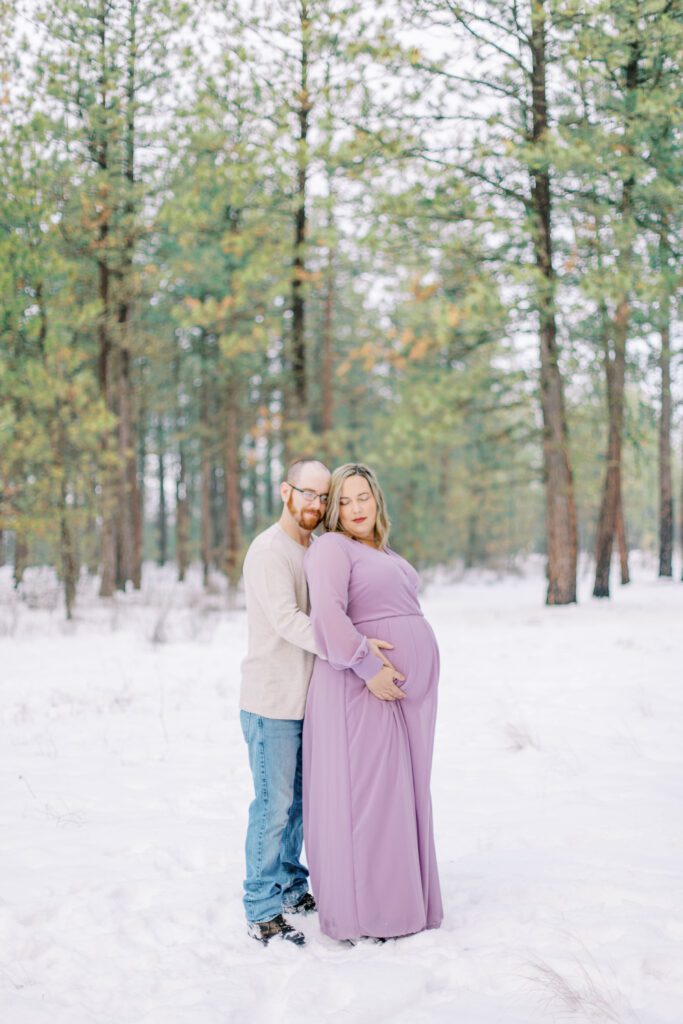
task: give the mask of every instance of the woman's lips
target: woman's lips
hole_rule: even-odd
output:
[[[366,521],[366,517],[357,517],[359,518],[354,518],[352,521],[355,523],[361,523],[365,521]]]

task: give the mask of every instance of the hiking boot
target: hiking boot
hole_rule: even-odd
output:
[[[303,933],[296,930],[286,922],[283,916],[279,914],[271,920],[263,922],[248,923],[248,935],[265,945],[274,937],[279,937],[300,946],[305,943],[305,937]]]
[[[313,896],[310,892],[305,892],[300,898],[297,903],[291,906],[285,906],[283,910],[287,913],[296,914],[298,913],[305,914],[312,912],[317,911],[317,907],[316,902]]]

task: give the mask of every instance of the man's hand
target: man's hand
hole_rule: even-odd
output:
[[[375,697],[381,700],[390,701],[399,700],[405,698],[405,693],[394,683],[394,679],[404,680],[405,676],[389,666],[384,666],[378,673],[366,682],[366,685]]]

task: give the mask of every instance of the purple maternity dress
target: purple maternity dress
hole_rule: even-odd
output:
[[[433,835],[430,783],[440,657],[433,632],[423,615],[418,600],[418,573],[398,553],[376,549],[337,533],[327,533],[315,540],[304,557],[311,601],[311,615],[317,644],[328,660],[316,659],[307,700],[303,738],[303,805],[306,854],[322,932],[336,939],[401,936],[441,925],[442,907]],[[366,637],[380,638],[395,645],[387,655],[407,679],[399,684],[407,695],[402,701],[380,701],[364,684],[382,665],[368,650]]]

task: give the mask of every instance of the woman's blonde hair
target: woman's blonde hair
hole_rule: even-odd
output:
[[[387,510],[385,498],[376,475],[370,467],[361,463],[347,463],[337,468],[332,474],[328,495],[324,524],[327,532],[341,532],[351,537],[342,526],[340,520],[340,501],[343,484],[346,479],[356,475],[361,476],[367,481],[369,489],[376,501],[377,511],[374,533],[376,544],[383,549],[387,547],[391,523]]]

